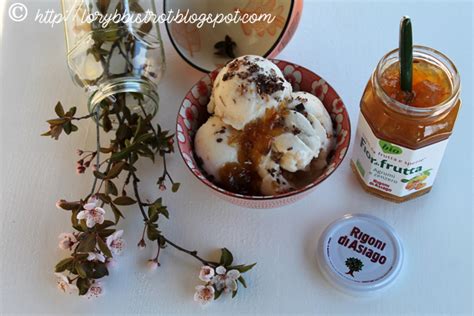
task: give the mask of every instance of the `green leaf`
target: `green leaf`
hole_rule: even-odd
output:
[[[113,234],[116,230],[114,229],[105,229],[98,232],[98,233],[100,237],[105,238]]]
[[[100,150],[101,153],[107,154],[112,152],[113,150],[114,149],[110,148],[101,147]]]
[[[104,115],[102,119],[102,125],[103,129],[105,132],[109,132],[113,128],[112,123],[108,115]]]
[[[254,263],[249,265],[245,265],[242,267],[237,269],[240,273],[244,273],[252,269],[256,264],[257,263]]]
[[[118,222],[120,218],[120,217],[124,218],[123,214],[120,211],[115,205],[116,204],[111,203],[110,205],[112,210],[114,214],[115,219],[115,223],[119,223]]]
[[[231,265],[233,261],[233,256],[231,252],[226,248],[222,248],[221,251],[220,265],[227,267]]]
[[[136,144],[145,142],[150,139],[154,137],[154,135],[150,133],[146,133],[139,136],[133,140],[133,144]]]
[[[72,125],[71,121],[67,121],[67,122],[63,124],[63,128],[64,132],[68,135],[72,132]]]
[[[103,180],[104,180],[108,177],[105,174],[100,172],[96,170],[94,170],[93,173],[96,178]]]
[[[221,295],[223,291],[222,290],[219,290],[215,291],[214,301],[215,300],[217,300]]]
[[[148,213],[149,221],[152,222],[156,222],[158,219],[159,218],[159,214],[158,209],[150,206],[148,209]]]
[[[133,134],[131,129],[128,125],[124,124],[123,124],[119,126],[116,132],[116,134],[117,140],[122,141],[126,139],[131,138]]]
[[[117,161],[125,159],[130,153],[130,152],[134,150],[135,149],[131,147],[133,146],[130,146],[119,152],[116,152],[111,155],[110,160],[113,161]]]
[[[111,252],[109,248],[102,238],[97,238],[97,243],[100,250],[106,257],[113,257]]]
[[[105,183],[105,193],[108,194],[115,195],[115,197],[118,193],[118,190],[114,183],[110,180],[107,180]]]
[[[180,185],[181,184],[176,182],[172,184],[172,192],[177,192],[179,189]]]
[[[71,107],[67,113],[65,115],[69,117],[73,117],[76,113],[77,108],[75,107]]]
[[[168,211],[166,206],[163,206],[159,208],[158,211],[158,212],[164,216],[168,219],[169,219],[169,211]]]
[[[158,239],[160,235],[160,231],[153,225],[148,224],[147,227],[147,236],[149,240],[153,241]]]
[[[90,285],[89,280],[85,278],[78,278],[77,283],[76,281],[76,286],[77,286],[79,291],[79,295],[84,295],[88,292]]]
[[[114,222],[109,220],[105,220],[102,224],[96,224],[97,230],[99,231],[107,228],[111,226],[114,226],[115,224]]]
[[[162,198],[158,198],[151,206],[150,204],[149,210],[150,218],[152,215],[150,214],[156,214],[154,213],[161,214],[167,218],[168,220],[169,218],[169,211],[168,211],[166,206],[162,205]]]
[[[59,118],[55,119],[51,119],[46,121],[51,125],[61,125],[65,123],[70,120],[64,118]]]
[[[232,292],[232,298],[234,298],[237,294],[237,290],[236,290]]]
[[[62,106],[61,102],[58,102],[55,107],[55,111],[58,116],[59,117],[63,117],[65,113],[64,110],[63,106]]]
[[[98,7],[101,13],[104,15],[107,13],[110,3],[110,0],[100,0],[102,1],[98,1]]]
[[[146,34],[150,32],[153,27],[153,23],[151,22],[146,22],[148,23],[144,23],[140,26],[139,31],[140,31]]]
[[[77,274],[82,278],[87,278],[87,274],[86,269],[84,264],[80,263],[76,263],[75,267],[76,269]]]
[[[140,5],[138,1],[131,1],[131,3],[129,5],[131,11],[138,13],[144,13],[145,11],[141,5]]]
[[[77,252],[81,252],[85,253],[94,251],[94,250],[96,246],[96,235],[94,234],[88,234],[86,238],[80,241],[77,248]]]
[[[109,275],[109,273],[105,263],[103,263],[97,262],[94,267],[94,270],[91,275],[93,279],[99,279],[105,276]]]
[[[238,279],[238,281],[242,284],[244,288],[247,288],[247,285],[245,279],[244,280],[243,276],[240,276]]]
[[[140,133],[143,126],[143,120],[141,116],[140,116],[137,123],[137,128],[136,126],[135,132],[133,137],[136,138],[137,138]]]
[[[166,244],[166,240],[163,235],[159,235],[158,240],[158,244],[160,248],[165,248]]]
[[[105,203],[110,204],[112,201],[109,195],[103,193],[99,193],[98,195],[97,193],[97,197],[102,201]]]
[[[400,181],[403,183],[407,183],[410,181],[407,179],[401,179]]]
[[[74,259],[71,257],[67,258],[66,258],[57,263],[55,267],[55,272],[59,273],[64,271],[67,269],[71,269],[73,262]]]
[[[60,205],[61,209],[66,210],[74,210],[79,209],[81,205],[80,202],[70,202],[63,200],[61,200]]]
[[[112,167],[107,174],[106,178],[108,179],[112,179],[116,177],[117,177],[127,164],[125,161],[120,161],[116,163]]]
[[[136,203],[136,201],[132,198],[128,196],[119,196],[121,197],[117,197],[113,202],[114,204],[124,206],[132,205]]]

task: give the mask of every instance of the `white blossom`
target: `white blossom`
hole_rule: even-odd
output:
[[[90,287],[87,293],[87,297],[90,299],[91,298],[102,296],[104,293],[104,289],[100,281],[95,281]]]
[[[202,305],[206,305],[207,304],[213,300],[215,296],[215,291],[213,287],[209,285],[208,286],[200,285],[196,287],[196,291],[194,297],[194,301],[198,302]]]
[[[199,279],[205,282],[210,282],[212,278],[215,274],[214,270],[212,267],[205,265],[207,266],[202,266],[199,275]]]
[[[87,260],[90,261],[94,261],[96,260],[101,262],[105,262],[106,259],[104,255],[100,253],[90,252],[88,254]]]
[[[104,222],[105,218],[104,219],[105,210],[102,208],[97,206],[97,200],[93,198],[89,199],[88,203],[84,205],[84,210],[80,211],[77,215],[77,219],[81,220],[85,218],[87,227],[91,228],[95,226],[96,223],[101,224]]]
[[[65,250],[71,250],[72,246],[77,242],[77,240],[74,234],[70,233],[61,233],[58,237],[60,240],[58,245],[60,249]]]
[[[65,293],[69,293],[69,295],[72,291],[77,290],[77,286],[76,285],[71,283],[70,281],[64,274],[60,273],[56,273],[54,274],[58,277],[57,284],[58,289],[59,289]]]
[[[237,290],[237,280],[240,276],[240,272],[234,269],[227,272],[223,266],[216,267],[216,275],[212,278],[211,283],[215,285],[215,286],[218,291],[222,290],[226,293],[233,292]]]
[[[107,245],[113,254],[120,254],[123,250],[125,246],[125,241],[121,238],[123,234],[123,230],[120,230],[115,232],[111,235],[107,237],[106,242]]]

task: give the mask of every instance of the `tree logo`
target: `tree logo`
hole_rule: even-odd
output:
[[[362,261],[359,259],[354,257],[350,257],[346,259],[345,264],[348,267],[349,271],[345,273],[348,274],[354,277],[354,272],[357,272],[361,271],[364,265]]]

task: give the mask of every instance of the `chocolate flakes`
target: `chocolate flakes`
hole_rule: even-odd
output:
[[[258,74],[255,81],[257,88],[257,93],[261,95],[270,95],[278,91],[282,91],[284,89],[283,86],[283,81],[282,79],[275,76],[262,74]]]
[[[276,71],[271,68],[268,74],[259,73],[262,71],[262,67],[247,58],[233,60],[227,65],[228,71],[222,76],[222,80],[225,81],[232,79],[234,76],[238,76],[242,80],[248,80],[249,83],[254,82],[256,86],[258,94],[263,97],[270,95],[278,91],[282,91],[284,88],[283,84],[284,80],[278,77]],[[244,94],[248,89],[241,86],[239,87],[241,94]],[[244,71],[237,71],[242,66],[246,66]]]
[[[305,111],[305,107],[303,103],[299,103],[299,104],[295,106],[295,110],[300,113],[303,113]]]

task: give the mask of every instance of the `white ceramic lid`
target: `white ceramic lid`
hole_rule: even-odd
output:
[[[364,214],[348,214],[328,226],[321,236],[318,245],[317,259],[321,270],[330,283],[339,289],[350,294],[357,295],[371,294],[393,283],[401,269],[403,261],[403,248],[400,240],[393,228],[379,218]]]

